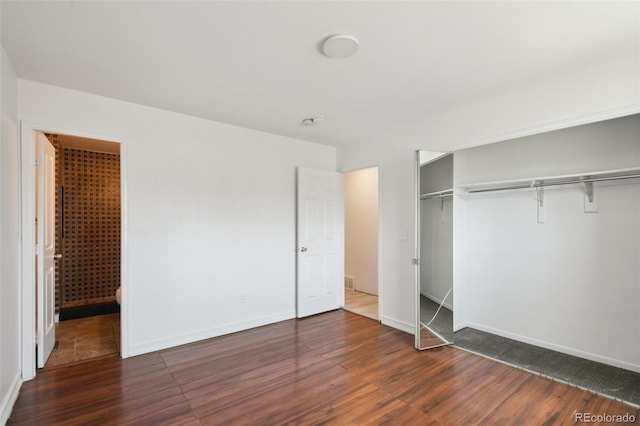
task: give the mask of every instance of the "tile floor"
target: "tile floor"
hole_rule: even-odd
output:
[[[456,332],[454,338],[456,346],[498,361],[547,377],[621,401],[636,407],[640,406],[640,373],[611,366],[506,338],[467,327]]]
[[[348,311],[374,319],[378,321],[378,296],[345,288],[345,304],[343,308]]]
[[[56,338],[57,344],[47,362],[45,368],[84,360],[112,354],[120,353],[120,314],[116,313],[58,322],[56,326]]]

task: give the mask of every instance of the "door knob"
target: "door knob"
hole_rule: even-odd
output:
[[[56,253],[58,254],[54,254],[53,258],[56,260],[58,260],[62,259],[63,255],[60,253]]]
[[[305,247],[301,247],[300,250],[302,252],[306,252],[307,250],[307,248]]]

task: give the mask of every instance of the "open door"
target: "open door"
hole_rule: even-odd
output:
[[[454,200],[453,177],[453,154],[422,151],[417,151],[416,156],[415,179],[416,197],[416,293],[416,319],[415,344],[417,349],[430,349],[452,344],[454,339],[453,326],[453,208]]]
[[[297,257],[297,317],[303,317],[340,308],[344,302],[344,226],[342,176],[339,172],[301,167],[298,170],[297,226],[298,234]]]
[[[37,286],[37,343],[38,347],[37,364],[38,368],[43,368],[55,345],[55,149],[44,134],[37,132],[37,185],[36,198],[37,208],[36,233],[37,237],[36,264],[37,274],[36,278]]]

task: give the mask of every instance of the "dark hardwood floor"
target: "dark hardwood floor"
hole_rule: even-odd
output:
[[[340,310],[300,320],[292,320],[124,360],[114,356],[39,372],[35,380],[24,383],[8,424],[61,424],[228,425],[319,424],[354,425],[377,424],[401,425],[476,424],[575,424],[576,413],[595,415],[633,415],[638,420],[640,413],[638,409],[477,356],[451,346],[420,352],[413,348],[413,336],[381,325],[370,319]]]

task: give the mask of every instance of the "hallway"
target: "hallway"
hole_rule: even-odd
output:
[[[378,320],[378,296],[345,288],[345,304],[343,309],[373,319]]]
[[[56,326],[56,345],[44,368],[49,368],[61,365],[95,358],[107,355],[120,354],[120,314],[115,314],[102,315],[58,322]]]

